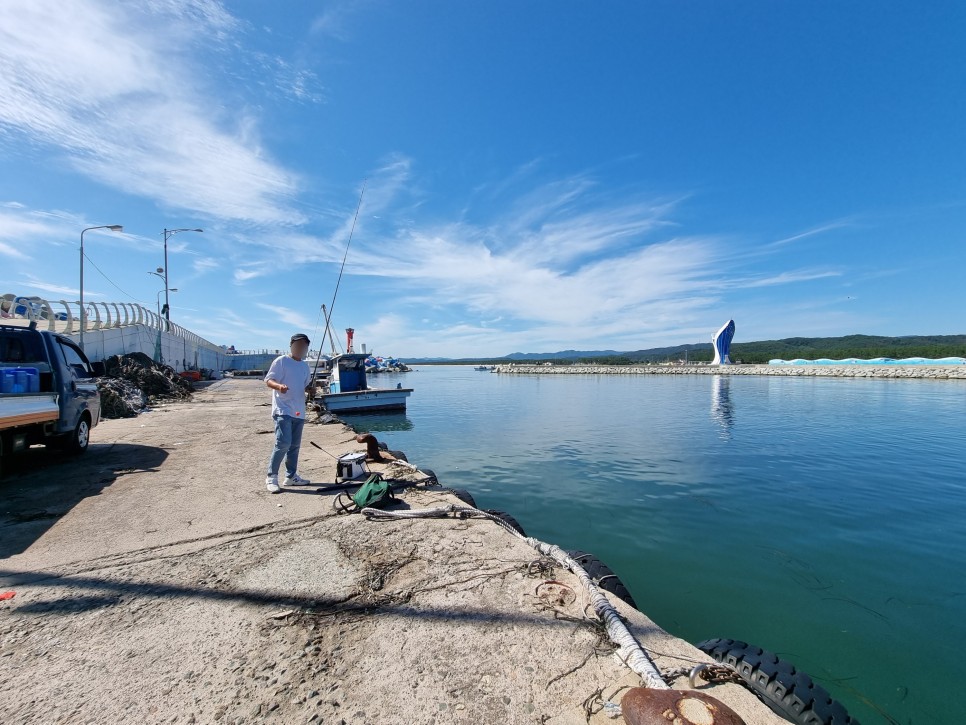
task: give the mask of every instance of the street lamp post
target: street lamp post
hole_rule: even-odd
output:
[[[161,317],[160,300],[160,294],[163,292],[178,292],[177,288],[166,289],[164,290],[158,290],[156,297],[156,304],[158,312],[158,327],[155,351],[155,358],[156,362],[163,363],[161,339],[162,334],[160,321]],[[163,279],[163,276],[158,272],[150,272],[150,273]]]
[[[115,232],[123,232],[123,225],[101,225],[86,228],[82,230],[80,237],[80,282],[79,287],[80,303],[80,336],[79,340],[81,349],[84,350],[84,333],[86,326],[86,314],[84,300],[84,235],[86,231],[98,229],[108,229]]]
[[[158,290],[156,297],[156,305],[158,312],[159,319],[161,315],[160,308],[160,294],[166,290]],[[176,292],[179,290],[176,288],[171,288],[166,291],[171,292]]]
[[[166,302],[165,309],[166,307],[165,315],[166,321],[170,323],[170,309],[168,293],[169,289],[168,276],[168,254],[167,250],[169,237],[181,232],[196,232],[201,233],[205,230],[198,228],[193,229],[187,228],[170,229],[165,228],[163,231],[164,241],[164,275]]]

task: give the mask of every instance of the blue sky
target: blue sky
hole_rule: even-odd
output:
[[[330,302],[363,182],[366,189],[333,319],[337,331],[349,326],[376,352],[404,357],[489,355],[574,348],[623,350],[704,341],[729,318],[736,319],[738,342],[800,335],[964,333],[966,241],[966,3],[900,2],[539,1],[281,2],[6,0],[0,7],[0,292],[77,299],[79,230],[91,225],[123,223],[124,234],[86,233],[87,269],[84,294],[92,300],[139,301],[153,308],[162,283],[147,273],[162,264],[161,229],[203,226],[204,234],[178,234],[168,248],[173,320],[213,341],[243,348],[279,347],[295,330],[314,333],[321,304]]]

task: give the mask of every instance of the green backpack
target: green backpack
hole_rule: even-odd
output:
[[[352,496],[352,500],[359,509],[368,508],[381,508],[394,502],[395,498],[390,484],[378,474],[373,474],[365,481],[357,492]]]

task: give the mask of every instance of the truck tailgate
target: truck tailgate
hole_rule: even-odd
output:
[[[55,394],[41,394],[13,395],[0,395],[0,430],[16,427],[59,420],[59,408]]]

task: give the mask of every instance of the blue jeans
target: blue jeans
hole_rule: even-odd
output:
[[[275,445],[269,464],[268,475],[277,475],[284,458],[286,466],[286,475],[290,477],[296,473],[304,423],[304,419],[281,415],[275,415]]]

